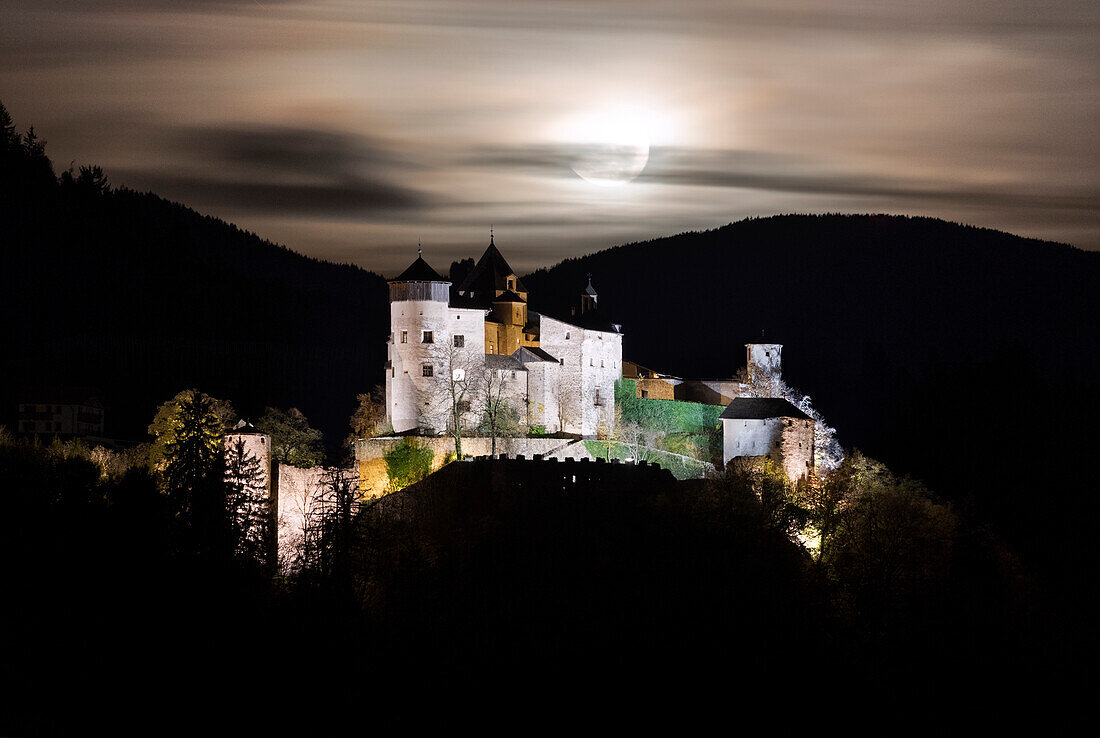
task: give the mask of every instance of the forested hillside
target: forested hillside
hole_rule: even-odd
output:
[[[533,309],[566,316],[592,271],[602,307],[624,325],[624,358],[685,377],[731,376],[744,361],[744,342],[761,339],[784,343],[784,378],[812,396],[847,448],[856,448],[924,481],[948,500],[977,512],[1057,569],[1060,554],[1049,543],[1066,537],[1065,514],[1093,514],[1087,467],[1098,439],[1089,412],[1098,404],[1100,254],[926,218],[841,215],[769,217],[602,251],[524,276]],[[363,269],[313,260],[150,193],[112,189],[98,167],[56,174],[33,130],[20,135],[5,115],[0,190],[4,322],[0,422],[13,426],[17,402],[38,387],[91,387],[103,393],[109,436],[140,439],[157,405],[189,385],[232,401],[243,415],[255,417],[266,406],[299,407],[325,435],[331,449],[344,436],[357,396],[382,380],[389,312],[384,279]]]
[[[388,322],[387,294],[383,278],[354,266],[333,264],[309,258],[153,194],[111,188],[98,167],[56,175],[41,142],[18,135],[9,118],[4,124],[0,172],[0,275],[4,321],[0,370],[5,378],[0,396],[0,423],[13,427],[18,402],[25,397],[75,387],[94,390],[105,404],[106,435],[140,441],[156,407],[184,387],[194,386],[234,402],[241,413],[255,417],[265,406],[298,407],[337,444],[344,435],[358,394],[381,382]]]
[[[762,339],[784,344],[784,379],[812,396],[847,448],[855,447],[924,482],[959,505],[972,505],[1033,548],[1041,547],[1056,567],[1064,549],[1050,550],[1049,542],[1066,538],[1065,515],[1070,510],[1094,510],[1087,460],[1094,455],[1098,436],[1088,414],[1100,401],[1100,335],[1094,322],[1100,313],[1100,253],[927,218],[861,215],[791,216],[745,220],[717,229],[626,245],[562,263],[524,277],[533,309],[567,313],[592,272],[601,305],[624,325],[624,357],[656,370],[687,377],[729,377],[744,363],[744,343]]]

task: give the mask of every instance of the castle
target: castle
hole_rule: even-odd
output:
[[[391,321],[386,369],[386,420],[395,433],[418,432],[429,436],[445,433],[457,421],[465,427],[476,427],[488,402],[505,403],[528,428],[539,427],[548,433],[566,433],[591,438],[614,421],[615,383],[622,375],[622,330],[598,308],[598,296],[590,281],[568,321],[528,310],[528,291],[500,252],[491,235],[488,247],[475,266],[457,286],[434,270],[421,255],[389,285]]]

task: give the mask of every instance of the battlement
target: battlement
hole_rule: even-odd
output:
[[[473,508],[500,509],[518,505],[526,507],[550,500],[574,499],[583,505],[588,500],[626,495],[635,496],[667,492],[679,484],[669,471],[654,464],[568,458],[563,460],[500,455],[496,457],[476,457],[449,464],[423,480],[402,490],[377,499],[372,505],[377,512],[402,518],[445,515],[468,515]]]

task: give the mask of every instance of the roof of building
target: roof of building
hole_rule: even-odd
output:
[[[514,351],[513,356],[523,363],[542,362],[547,362],[558,363],[559,360],[540,348],[534,347],[522,347],[515,352]]]
[[[603,310],[596,308],[577,315],[573,315],[562,321],[585,329],[613,333],[622,333],[621,325],[613,322]]]
[[[404,272],[392,281],[410,281],[433,282],[445,282],[449,281],[439,275],[420,255]]]
[[[516,293],[510,290],[505,290],[504,292],[494,298],[492,302],[513,302],[526,303],[525,299]]]
[[[236,435],[264,435],[264,432],[258,429],[247,421],[242,419],[234,427],[230,433]]]
[[[485,354],[485,367],[498,370],[507,370],[526,371],[519,359],[514,355]]]
[[[591,310],[581,315],[574,314],[566,318],[562,318],[547,314],[546,317],[574,327],[604,332],[622,334],[622,328],[620,324],[610,322],[605,313],[599,310]],[[528,314],[529,324],[537,327],[541,330],[541,317],[545,315],[529,309]]]
[[[588,284],[585,290],[585,293],[593,297],[597,297],[597,293],[592,284],[592,276],[589,272],[588,277]]]
[[[491,235],[490,244],[473,269],[468,274],[459,287],[459,291],[465,293],[475,292],[475,299],[486,298],[482,301],[487,305],[489,298],[497,292],[509,289],[507,278],[515,273],[497,248]],[[517,276],[515,284],[510,288],[516,291],[528,292]]]
[[[734,398],[719,417],[723,419],[757,419],[780,418],[810,419],[808,415],[797,408],[785,398]]]

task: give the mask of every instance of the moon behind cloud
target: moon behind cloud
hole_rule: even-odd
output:
[[[576,158],[571,166],[574,172],[585,181],[600,186],[611,187],[624,185],[634,179],[644,170],[649,158],[649,145],[640,143],[629,144],[593,143],[578,147]]]

